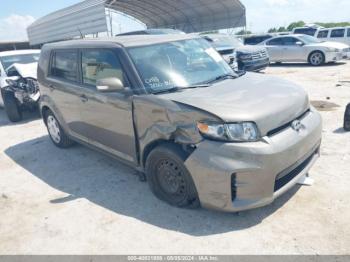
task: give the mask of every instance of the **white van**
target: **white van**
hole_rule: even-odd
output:
[[[315,36],[321,40],[327,41],[340,42],[345,44],[350,45],[350,27],[339,27],[335,28],[327,28],[319,29]]]

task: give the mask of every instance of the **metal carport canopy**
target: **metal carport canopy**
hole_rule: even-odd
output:
[[[229,28],[241,27],[246,25],[246,17],[244,5],[238,0],[86,0],[79,3],[55,12],[37,20],[27,29],[29,40],[32,45],[68,39],[79,36],[81,34],[85,35],[108,31],[105,7],[120,12],[135,18],[142,22],[149,28],[172,28],[181,30],[187,33],[207,31]]]
[[[245,8],[239,0],[107,0],[106,5],[113,9],[129,15],[137,19],[146,24],[147,28],[173,28],[179,29],[187,33],[214,30],[226,28],[231,28],[245,26],[246,22],[245,12]]]

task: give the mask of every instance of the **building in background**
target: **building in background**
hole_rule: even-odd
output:
[[[103,35],[112,36],[121,32],[120,28],[117,33],[113,31],[113,12],[127,16],[146,28],[169,28],[181,30],[187,33],[217,30],[228,28],[244,27],[246,24],[246,11],[244,5],[238,0],[188,0],[184,1],[164,0],[86,0],[72,6],[57,11],[39,19],[27,28],[29,41],[31,45],[38,45],[46,43],[89,36],[94,37]]]

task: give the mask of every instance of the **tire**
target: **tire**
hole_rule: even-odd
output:
[[[19,107],[17,100],[12,92],[4,92],[3,97],[4,107],[9,120],[12,122],[18,122],[22,120],[22,113]]]
[[[325,55],[320,51],[315,51],[313,52],[309,55],[309,56],[308,60],[310,65],[315,66],[320,66],[324,64],[325,62]]]
[[[73,145],[74,143],[67,135],[52,112],[52,111],[48,110],[45,112],[44,119],[51,140],[54,144],[55,145],[60,148],[67,148]]]
[[[147,180],[152,191],[157,197],[171,205],[182,208],[195,208],[199,207],[199,201],[197,192],[191,176],[184,164],[184,162],[188,156],[178,145],[168,143],[160,146],[156,148],[151,152],[146,161],[146,172]]]
[[[344,118],[344,126],[343,126],[345,131],[350,131],[350,104],[348,104],[345,111]]]

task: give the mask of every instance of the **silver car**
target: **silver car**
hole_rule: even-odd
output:
[[[152,191],[159,198],[175,206],[182,207],[202,206],[224,211],[239,211],[266,205],[295,185],[299,179],[307,173],[318,157],[321,140],[321,116],[310,104],[308,96],[302,88],[285,80],[252,73],[238,76],[206,40],[186,35],[167,35],[163,36],[132,36],[95,40],[80,40],[49,44],[43,47],[38,70],[38,78],[41,94],[40,105],[42,115],[52,142],[60,148],[69,147],[74,141],[88,145],[129,165],[145,175]]]
[[[341,43],[331,42],[323,42],[311,36],[305,35],[286,35],[284,36],[279,36],[271,38],[259,44],[260,45],[265,46],[268,51],[270,57],[270,61],[279,63],[284,62],[306,62],[314,66],[319,66],[326,63],[335,62],[346,58],[349,46]]]

